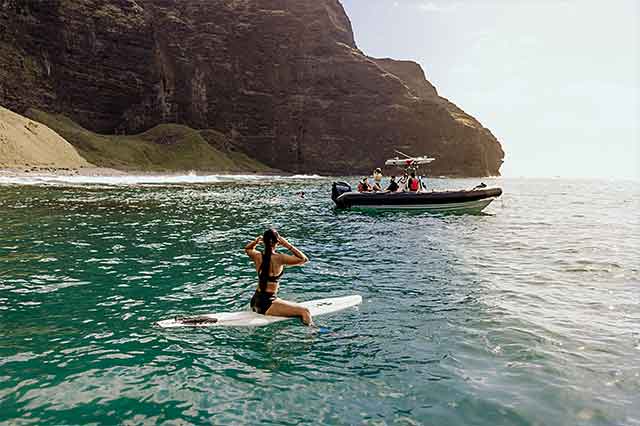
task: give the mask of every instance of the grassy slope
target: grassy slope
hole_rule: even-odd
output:
[[[223,152],[207,141],[202,135],[209,136],[215,131],[198,131],[185,126],[164,123],[138,135],[103,135],[94,133],[80,126],[65,116],[50,114],[30,108],[25,115],[50,127],[71,143],[86,160],[97,166],[132,171],[181,171],[194,170],[224,172],[273,172],[274,170],[258,162],[239,152]],[[224,138],[222,134],[215,132],[217,139]]]

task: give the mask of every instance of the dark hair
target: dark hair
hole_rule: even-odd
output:
[[[259,284],[261,291],[266,291],[266,285],[267,285],[270,273],[270,266],[271,256],[274,248],[278,241],[279,237],[278,231],[272,228],[267,230],[263,235],[263,241],[265,248],[264,252],[262,254],[262,261],[259,274]]]
[[[413,178],[415,178],[415,171],[411,171],[410,176]]]

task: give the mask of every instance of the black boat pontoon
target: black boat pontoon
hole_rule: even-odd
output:
[[[480,212],[485,208],[496,198],[502,194],[502,190],[498,188],[492,188],[468,190],[448,191],[418,192],[352,192],[351,187],[346,182],[334,182],[332,189],[332,198],[338,208],[361,208],[384,209],[417,209],[435,212],[452,212],[456,211],[473,212]]]
[[[502,188],[487,188],[484,183],[471,190],[437,191],[428,192],[423,190],[416,192],[388,192],[384,191],[370,192],[354,192],[349,184],[344,182],[334,182],[332,188],[332,199],[338,208],[405,209],[424,210],[434,212],[479,212],[488,206],[491,202],[502,194]],[[426,156],[420,157],[410,157],[396,150],[406,158],[396,158],[386,161],[385,165],[398,168],[404,168],[405,173],[416,172],[419,167],[432,162],[436,159]]]

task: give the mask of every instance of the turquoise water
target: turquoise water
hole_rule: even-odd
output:
[[[297,178],[238,181],[232,178],[204,179],[184,177],[170,185],[127,178],[93,179],[91,183],[35,181],[5,179],[0,187],[0,424],[309,424],[490,425],[640,425],[640,183],[510,179],[484,180],[504,187],[505,195],[486,210],[486,215],[434,216],[412,212],[390,213],[335,212],[329,199],[330,180]],[[310,264],[286,272],[280,296],[297,301],[359,293],[365,298],[362,307],[315,320],[324,330],[305,328],[296,320],[256,329],[206,329],[164,330],[153,326],[153,321],[179,315],[246,309],[257,278],[241,247],[268,226],[274,226],[308,254]],[[430,183],[439,188],[473,187],[478,181],[436,180]]]

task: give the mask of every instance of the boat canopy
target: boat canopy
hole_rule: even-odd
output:
[[[403,158],[395,157],[394,159],[390,159],[385,162],[385,166],[389,166],[408,167],[421,165],[428,164],[436,160],[432,158],[425,156],[419,157],[411,157]]]

